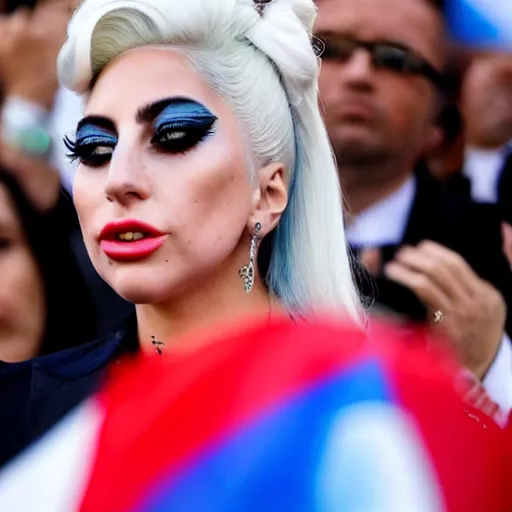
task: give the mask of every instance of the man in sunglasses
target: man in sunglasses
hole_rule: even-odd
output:
[[[441,104],[444,60],[446,51],[442,7],[436,0],[319,0],[316,34],[325,41],[320,87],[327,125],[338,161],[340,179],[348,205],[348,238],[355,254],[373,276],[360,278],[363,294],[377,298],[377,309],[395,313],[398,318],[429,322],[451,340],[462,361],[487,388],[490,395],[501,405],[504,415],[512,408],[512,347],[505,333],[506,311],[505,303],[512,307],[512,274],[501,249],[502,243],[498,216],[492,205],[475,205],[470,199],[450,194],[419,165],[423,157],[440,142],[436,122]],[[508,315],[507,330],[512,333],[512,315]]]

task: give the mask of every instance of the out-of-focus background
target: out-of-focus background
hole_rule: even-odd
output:
[[[322,109],[338,163],[340,181],[345,195],[347,234],[361,292],[371,315],[383,316],[399,323],[419,322],[441,331],[475,382],[490,398],[484,407],[504,420],[512,407],[512,215],[512,56],[510,52],[510,8],[495,0],[492,8],[479,1],[391,0],[317,0],[319,15],[315,32],[326,44],[320,79]],[[10,371],[8,364],[79,345],[112,331],[132,308],[99,278],[86,254],[72,200],[74,165],[67,159],[62,137],[72,134],[82,114],[82,99],[58,86],[55,61],[77,0],[0,0],[0,277],[0,379]],[[9,441],[0,453],[0,464],[42,433],[70,407],[66,403],[52,405],[52,414],[39,420],[29,435],[1,419],[0,437]],[[28,407],[2,390],[1,398],[15,417]],[[439,311],[445,320],[434,326]],[[51,400],[50,395],[39,397],[43,403]]]

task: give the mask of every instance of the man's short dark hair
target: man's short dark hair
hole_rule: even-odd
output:
[[[442,13],[444,12],[445,6],[445,0],[428,0],[428,1],[434,8]]]
[[[445,6],[445,1],[443,0],[429,0],[430,3],[439,10],[442,11],[444,10]]]

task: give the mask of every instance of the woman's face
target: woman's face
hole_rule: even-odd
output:
[[[8,191],[4,185],[0,185],[0,274],[2,278],[2,284],[0,288],[0,361],[13,362],[28,359],[35,356],[38,352],[44,332],[46,315],[44,289],[40,272],[38,266],[29,246],[14,204]]]
[[[228,106],[188,65],[183,56],[168,49],[142,48],[123,54],[103,71],[95,85],[86,108],[86,116],[77,127],[75,152],[79,161],[74,187],[74,197],[87,249],[97,271],[121,295],[134,303],[163,303],[188,290],[200,289],[226,274],[238,280],[237,270],[248,258],[249,241],[246,230],[251,219],[255,192],[249,181],[245,143],[234,114]]]

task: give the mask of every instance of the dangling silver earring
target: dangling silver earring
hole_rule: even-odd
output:
[[[239,275],[244,282],[244,286],[246,293],[251,293],[254,283],[255,271],[256,251],[260,238],[261,229],[261,225],[258,221],[255,225],[253,233],[251,237],[249,263],[241,267],[239,271]]]

